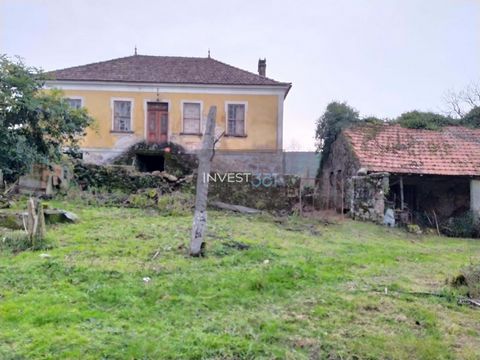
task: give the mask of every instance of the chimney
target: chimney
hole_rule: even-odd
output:
[[[258,74],[263,77],[267,76],[266,75],[266,59],[259,59],[258,64]]]

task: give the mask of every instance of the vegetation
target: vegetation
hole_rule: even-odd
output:
[[[92,123],[92,118],[87,115],[86,109],[72,109],[62,97],[61,92],[57,91],[46,92],[42,90],[45,78],[44,74],[39,70],[25,65],[20,60],[12,61],[0,54],[0,168],[3,172],[6,179],[11,181],[28,171],[33,163],[39,163],[48,164],[59,160],[65,147],[72,151],[76,149],[78,139],[83,133],[85,128]]]
[[[136,209],[85,207],[78,203],[53,203],[49,205],[77,212],[81,220],[78,224],[49,227],[47,239],[59,245],[52,249],[14,255],[8,250],[0,250],[0,359],[74,358],[91,359],[274,359],[383,359],[479,359],[480,311],[456,304],[456,296],[464,290],[450,287],[446,282],[471,263],[480,262],[480,243],[473,240],[414,235],[365,223],[347,221],[328,225],[311,220],[210,212],[207,236],[208,248],[207,258],[193,259],[185,256],[185,245],[189,242],[192,214],[163,217],[151,209]]]
[[[473,108],[461,118],[460,122],[463,126],[475,128],[480,128],[480,106],[478,106]]]
[[[342,103],[336,102],[332,102],[327,105],[327,107],[325,111],[316,123],[316,131],[315,136],[317,151],[322,153],[322,157],[320,161],[320,166],[319,173],[321,170],[324,163],[322,159],[327,160],[329,156],[331,147],[334,141],[336,140],[342,129],[357,123],[360,121],[358,110],[357,111],[344,102]]]
[[[396,119],[395,118],[394,122],[399,124],[403,127],[414,129],[439,130],[441,127],[448,126],[458,124],[458,122],[451,118],[438,114],[431,112],[410,111],[402,114]]]
[[[455,237],[461,237],[480,238],[480,224],[477,215],[472,211],[468,211],[464,213],[450,218],[441,226],[442,233],[448,236]]]

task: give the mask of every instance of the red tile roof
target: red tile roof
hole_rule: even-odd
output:
[[[365,125],[346,129],[344,133],[351,144],[354,152],[362,167],[366,167],[371,172],[379,172],[444,175],[480,176],[480,129],[473,129],[457,126],[446,127],[438,131],[410,129],[404,128],[399,125]]]
[[[53,71],[49,73],[55,80],[92,81],[125,82],[174,84],[205,84],[228,85],[249,85],[290,87],[291,83],[282,83],[232,66],[210,58],[179,57],[135,55],[127,57],[84,65]]]

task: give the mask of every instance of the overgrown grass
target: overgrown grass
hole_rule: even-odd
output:
[[[190,237],[191,215],[161,217],[153,210],[76,206],[63,203],[55,205],[80,214],[81,223],[50,228],[49,236],[58,243],[57,247],[47,251],[50,257],[40,256],[41,252],[0,252],[0,359],[76,358],[87,359],[273,359],[429,359],[480,359],[480,311],[457,305],[454,292],[446,284],[446,279],[454,276],[467,265],[480,262],[480,242],[474,240],[416,236],[366,223],[349,222],[326,226],[311,220],[290,219],[286,222],[278,222],[266,215],[248,216],[216,212],[209,212],[208,256],[202,259],[185,257],[185,248]],[[439,292],[445,297],[413,295],[409,292]],[[248,249],[238,249],[237,242],[249,245]]]

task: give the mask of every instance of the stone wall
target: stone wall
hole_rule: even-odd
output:
[[[351,200],[350,196],[351,192],[351,178],[355,175],[360,167],[358,160],[354,157],[349,144],[341,133],[338,139],[332,145],[330,156],[326,159],[322,159],[323,164],[319,176],[319,190],[321,207],[325,209],[335,209],[339,212],[350,210]]]
[[[385,208],[385,196],[389,189],[389,173],[373,173],[362,176],[353,176],[351,180],[351,205],[350,207],[352,219],[372,221],[378,223],[383,223]]]
[[[315,178],[317,174],[320,163],[321,154],[314,152],[296,151],[283,152],[284,160],[284,173],[287,175],[294,175],[299,176],[305,178]]]
[[[186,170],[194,168],[196,164],[196,151],[190,152],[179,145],[174,143],[168,143],[157,145],[150,145],[142,141],[121,150],[116,149],[107,151],[87,150],[82,153],[85,163],[101,164],[135,165],[135,154],[142,154],[160,152],[165,155],[165,170],[169,172],[174,173],[176,169],[181,168],[183,175]],[[257,173],[284,174],[284,160],[282,151],[266,150],[243,151],[231,150],[216,150],[212,163],[211,170],[215,172],[244,172]],[[170,153],[164,151],[167,147]]]
[[[291,211],[294,205],[298,203],[300,180],[297,176],[273,176],[268,175],[264,176],[250,178],[249,181],[236,182],[216,181],[218,182],[209,181],[209,201],[214,201],[216,200],[232,204],[250,207],[261,210],[276,210]]]
[[[118,165],[102,165],[90,164],[79,161],[73,166],[73,178],[78,185],[83,189],[106,189],[109,191],[113,191],[117,190],[127,192],[134,192],[140,189],[151,188],[156,188],[163,192],[169,192],[178,188],[179,184],[175,181],[170,180],[161,174],[141,173],[135,170],[132,166]]]
[[[222,151],[216,150],[212,163],[211,170],[213,172],[244,172],[257,173],[280,174],[284,174],[283,161],[283,151]]]

